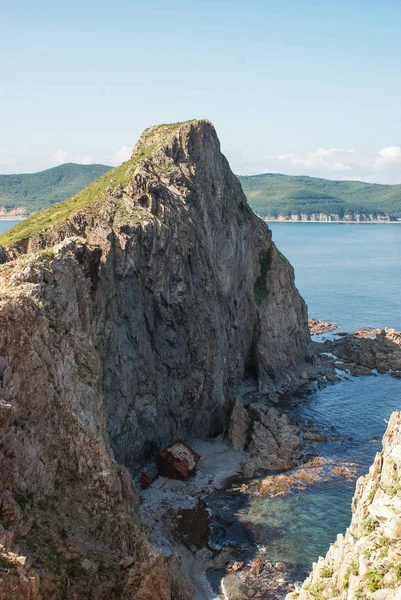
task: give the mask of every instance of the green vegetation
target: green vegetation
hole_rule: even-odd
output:
[[[379,524],[377,520],[371,517],[364,519],[363,527],[366,532],[370,533],[374,531],[378,526]]]
[[[75,194],[111,169],[110,166],[97,164],[87,165],[68,163],[47,170],[36,173],[9,175],[0,175],[0,205],[8,211],[17,208],[25,208],[26,215],[59,202]]]
[[[351,573],[354,575],[358,575],[359,570],[358,569],[358,564],[354,561],[347,570],[344,576],[343,585],[344,589],[348,590],[349,586],[349,582]]]
[[[333,576],[334,570],[331,568],[325,568],[321,570],[320,574],[322,578],[329,578]]]
[[[18,561],[17,561],[15,556],[11,554],[0,554],[0,572],[3,571],[8,571],[11,569],[16,569],[18,565]]]
[[[260,302],[267,297],[268,293],[266,282],[266,278],[267,274],[271,267],[271,248],[268,248],[264,255],[260,260],[260,264],[261,272],[254,285],[254,291],[255,299]]]
[[[311,584],[307,584],[304,589],[307,590],[311,596],[317,600],[323,600],[324,598],[323,594],[324,586],[322,583],[315,583]]]
[[[28,238],[41,231],[46,227],[59,221],[101,199],[105,196],[107,188],[111,186],[115,187],[129,180],[126,173],[133,160],[130,160],[102,176],[98,180],[82,190],[81,192],[58,204],[54,205],[35,213],[0,236],[0,244],[5,245],[10,245],[22,239]]]
[[[366,572],[365,576],[367,580],[368,589],[373,593],[379,589],[380,589],[382,580],[385,574],[376,569],[371,569]]]
[[[39,233],[47,227],[58,222],[79,211],[100,201],[106,197],[108,188],[116,189],[124,187],[132,178],[133,167],[143,159],[149,156],[164,145],[165,141],[184,123],[176,123],[168,125],[162,125],[145,130],[132,158],[121,165],[104,174],[96,181],[75,195],[60,203],[48,207],[34,214],[11,229],[0,235],[0,244],[8,246]]]
[[[355,181],[334,181],[303,176],[290,176],[278,174],[263,174],[252,176],[238,176],[252,209],[262,217],[269,216],[277,217],[279,215],[287,216],[302,213],[309,215],[314,213],[339,214],[341,218],[348,214],[355,213],[367,213],[377,215],[387,215],[394,219],[401,218],[401,185],[386,185],[372,184]]]

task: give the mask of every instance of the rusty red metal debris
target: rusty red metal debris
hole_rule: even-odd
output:
[[[148,476],[146,472],[142,472],[141,476],[139,481],[141,489],[147,489],[152,484],[153,480],[153,479]]]
[[[156,459],[156,463],[160,475],[175,479],[184,479],[188,478],[195,468],[201,456],[187,444],[181,440],[176,440],[159,453]]]

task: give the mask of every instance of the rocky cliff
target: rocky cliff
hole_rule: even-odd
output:
[[[368,475],[358,480],[352,506],[353,514],[350,526],[345,535],[338,535],[337,540],[330,548],[325,558],[321,558],[314,566],[310,576],[303,585],[301,591],[287,596],[288,600],[306,600],[335,598],[339,600],[362,600],[371,598],[375,600],[398,600],[401,596],[401,489],[400,485],[401,467],[401,413],[393,413],[383,440],[383,450],[377,455]]]
[[[145,458],[153,455],[176,436],[208,437],[225,432],[238,384],[247,372],[257,377],[260,390],[278,392],[296,386],[298,369],[306,358],[309,339],[306,308],[295,287],[292,268],[276,248],[266,225],[250,211],[240,185],[222,154],[215,131],[207,120],[146,129],[134,150],[132,159],[64,203],[36,214],[2,236],[0,358],[1,393],[0,400],[0,542],[4,548],[0,564],[0,588],[7,598],[191,598],[191,587],[182,583],[177,556],[162,557],[148,542],[138,515],[136,494],[128,471],[135,472]]]

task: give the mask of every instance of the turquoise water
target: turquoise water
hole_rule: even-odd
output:
[[[21,221],[13,220],[1,220],[0,218],[0,233],[2,233],[6,231],[20,222]]]
[[[320,431],[333,433],[338,439],[332,442],[315,444],[314,453],[326,457],[339,466],[345,461],[359,464],[358,475],[366,474],[381,444],[372,442],[375,438],[381,439],[386,429],[386,422],[391,412],[401,408],[401,382],[388,375],[381,375],[374,377],[360,377],[330,385],[307,398],[294,403],[290,411],[299,423],[310,422]],[[286,562],[299,565],[301,571],[308,572],[313,561],[325,554],[330,544],[335,541],[337,533],[344,532],[350,521],[351,515],[350,503],[355,489],[355,480],[350,481],[340,477],[315,485],[306,490],[270,499],[255,498],[246,514],[241,515],[241,521],[254,528],[256,532],[263,521],[268,522],[271,530],[267,538],[258,540],[258,544],[267,545],[270,560]]]
[[[273,233],[273,239],[278,247],[294,266],[297,287],[308,305],[310,317],[337,322],[343,330],[352,330],[364,326],[401,328],[401,224],[362,224],[276,223],[268,223]]]
[[[317,318],[336,321],[344,330],[353,330],[361,326],[401,328],[401,225],[316,224],[270,223],[274,241],[294,266],[297,286],[309,305],[309,314]],[[294,491],[288,495],[265,499],[227,490],[215,493],[209,500],[212,507],[212,541],[218,545],[235,547],[241,559],[252,557],[262,552],[272,562],[279,561],[287,564],[290,580],[302,580],[309,573],[312,563],[325,554],[338,533],[345,532],[351,517],[351,502],[355,488],[355,480],[336,478],[312,486],[303,491]],[[386,428],[386,421],[393,410],[401,410],[401,382],[388,374],[348,379],[311,392],[307,397],[293,399],[287,408],[298,423],[312,425],[332,437],[332,441],[316,443],[310,450],[313,454],[324,457],[338,466],[345,462],[358,463],[358,476],[367,472],[382,444],[371,442],[375,438],[382,438]],[[277,598],[285,597],[277,593]]]

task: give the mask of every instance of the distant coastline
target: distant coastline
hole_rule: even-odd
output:
[[[331,220],[333,221],[325,220],[299,220],[281,219],[265,218],[258,215],[261,219],[267,223],[271,222],[284,223],[293,223],[298,224],[302,223],[317,224],[368,224],[366,225],[373,224],[371,225],[379,224],[392,225],[394,224],[401,225],[401,220],[396,221],[374,220],[367,221],[357,220]]]

